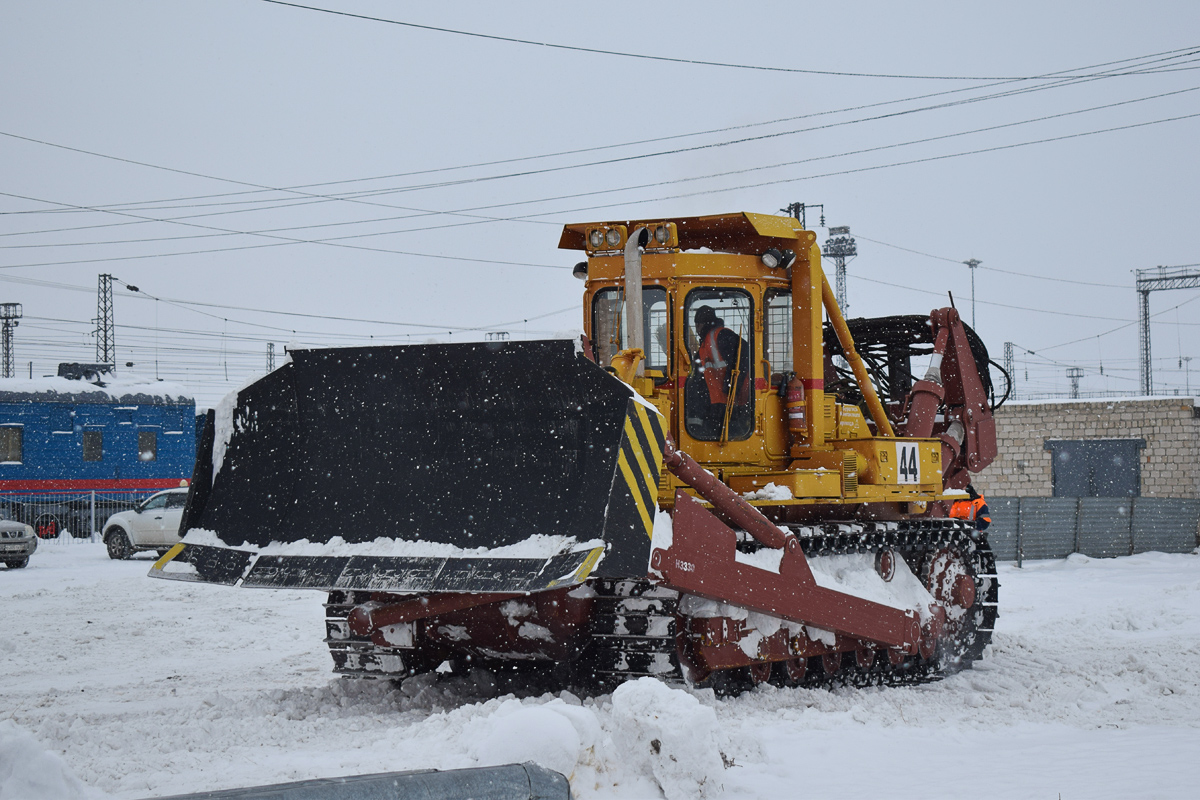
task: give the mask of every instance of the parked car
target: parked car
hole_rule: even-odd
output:
[[[12,569],[24,568],[28,563],[30,555],[37,549],[38,538],[32,527],[14,520],[0,520],[0,560]]]
[[[102,535],[111,559],[122,560],[139,551],[154,550],[163,552],[180,541],[179,529],[188,489],[181,488],[164,491],[153,495],[132,510],[116,513],[109,517],[104,526]]]

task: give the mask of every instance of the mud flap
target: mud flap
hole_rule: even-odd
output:
[[[293,351],[291,362],[243,390],[223,415],[210,412],[180,530],[207,530],[228,546],[250,545],[238,557],[205,552],[225,548],[193,544],[150,571],[153,576],[249,586],[424,591],[532,591],[580,582],[590,574],[613,578],[646,576],[665,436],[664,420],[627,386],[584,357],[570,340]],[[343,547],[350,555],[256,555],[258,547],[307,541],[316,552],[336,537],[353,546],[384,539],[404,541],[403,556],[360,554],[388,547]]]

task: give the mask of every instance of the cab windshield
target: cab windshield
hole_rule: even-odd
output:
[[[687,296],[684,312],[687,323],[686,347],[693,363],[685,388],[685,427],[691,437],[698,440],[723,441],[747,439],[753,431],[754,377],[752,371],[754,349],[753,302],[748,292],[732,289],[703,288],[691,291]]]
[[[623,288],[608,288],[596,293],[592,307],[592,342],[600,365],[608,365],[614,356],[627,346],[628,333],[625,321],[625,298]],[[663,378],[668,374],[670,337],[666,290],[661,287],[643,287],[643,338],[646,354],[645,369],[661,371]]]

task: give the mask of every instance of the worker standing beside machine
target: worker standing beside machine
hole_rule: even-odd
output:
[[[974,522],[977,531],[985,531],[991,524],[990,512],[985,498],[969,483],[966,488],[968,499],[955,501],[951,508],[950,517]]]

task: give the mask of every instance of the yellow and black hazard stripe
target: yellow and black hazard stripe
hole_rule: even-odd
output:
[[[665,440],[664,421],[661,415],[644,404],[630,399],[624,426],[618,461],[619,470],[629,490],[648,537],[652,534],[659,478],[663,464]]]

